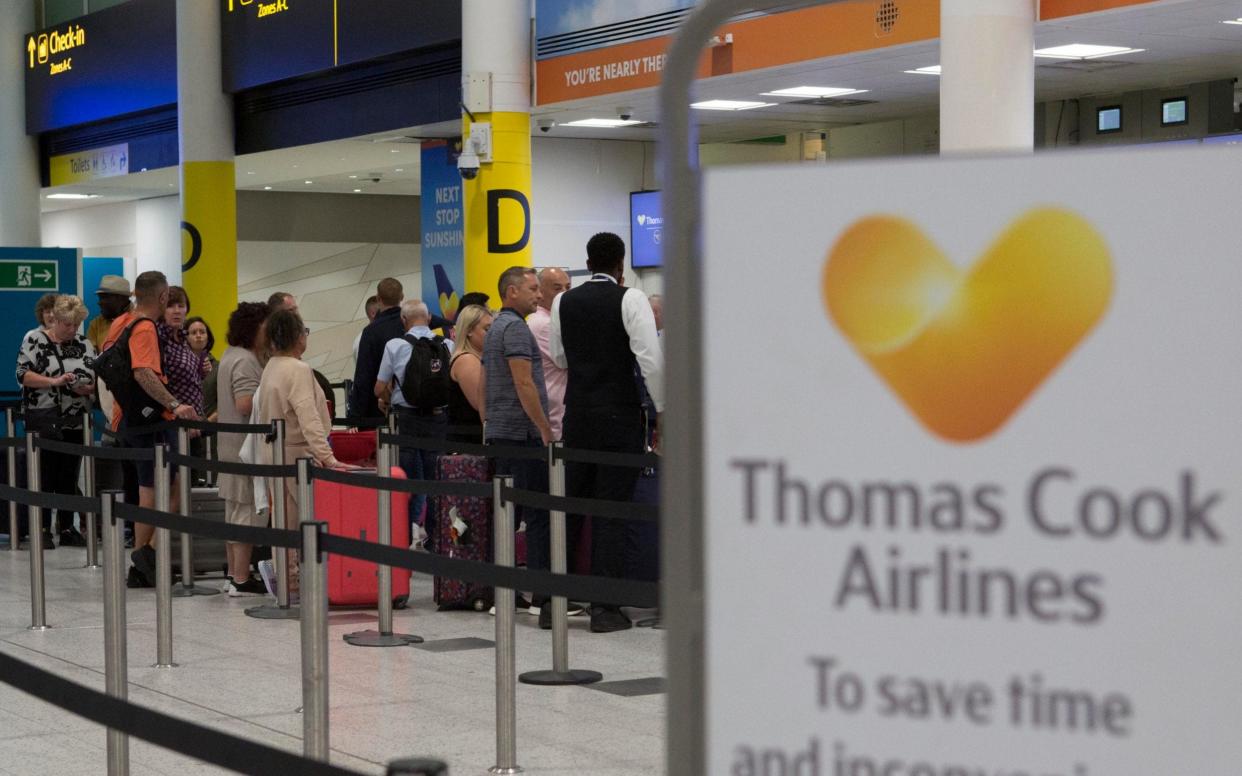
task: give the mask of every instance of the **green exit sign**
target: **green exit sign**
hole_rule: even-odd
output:
[[[56,291],[58,287],[58,262],[42,260],[0,260],[0,290],[17,291],[31,290],[36,291]]]

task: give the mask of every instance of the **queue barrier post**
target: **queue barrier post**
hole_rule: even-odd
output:
[[[86,543],[86,552],[87,558],[85,568],[90,569],[99,569],[101,565],[98,557],[98,515],[92,512],[81,515]],[[97,494],[96,465],[94,455],[85,455],[83,479],[84,483],[84,494],[86,498],[94,500]],[[94,443],[94,431],[91,413],[87,412],[83,418],[83,445],[88,448],[92,447]]]
[[[392,568],[381,564],[378,568],[378,630],[367,630],[350,633],[343,636],[344,641],[353,646],[376,647],[392,647],[423,643],[423,638],[414,634],[393,633]],[[391,528],[392,520],[392,491],[377,488],[377,542],[385,547],[392,544]],[[396,449],[390,442],[377,446],[377,473],[383,477],[388,477],[394,462]],[[388,415],[388,431],[395,435],[396,414]]]
[[[47,629],[43,548],[43,531],[42,508],[28,504],[29,563],[31,592],[32,623],[29,629],[39,631]],[[38,438],[38,434],[27,429],[26,436],[27,471],[27,489],[34,493],[41,493],[41,472],[39,454],[35,444]]]
[[[216,436],[213,434],[208,434],[204,436],[205,456],[207,460],[212,461],[218,460],[215,453],[216,447]],[[204,479],[207,486],[212,487],[216,487],[216,472],[208,470],[204,475]]]
[[[113,511],[115,501],[121,500],[122,494],[118,491],[104,491],[101,501],[101,514],[103,541],[105,689],[108,695],[121,700],[127,700],[127,658],[126,591],[123,522],[115,517]],[[107,776],[129,776],[129,742],[126,733],[109,728],[106,736]]]
[[[156,578],[155,582],[157,651],[156,668],[172,668],[177,666],[173,659],[172,607],[171,532],[167,528],[157,527],[154,535],[156,555]],[[167,459],[167,446],[162,443],[156,445],[154,451],[154,474],[155,510],[168,514],[170,508],[171,474]]]
[[[15,552],[19,550],[19,535],[18,506],[16,502],[10,500],[8,504],[9,522],[9,549]],[[10,446],[6,451],[7,471],[7,483],[13,487],[17,487],[17,452],[15,447]],[[6,436],[11,439],[15,437],[15,426],[14,411],[11,407],[5,409]]]
[[[193,545],[193,536],[188,531],[179,534],[181,574],[179,583],[172,588],[172,597],[186,597],[215,595],[221,591],[212,587],[196,586],[194,578]],[[178,466],[179,514],[186,518],[191,514],[192,496],[191,480],[192,474],[190,467],[183,463]],[[189,430],[184,427],[177,427],[177,448],[180,456],[188,457],[190,453]]]
[[[488,769],[494,774],[517,774],[523,770],[517,763],[516,746],[515,590],[497,587],[494,594],[495,610],[496,748],[496,764]],[[513,567],[515,563],[515,504],[502,498],[503,488],[513,488],[514,477],[506,476],[493,479],[494,529],[493,547],[494,561],[496,566]]]
[[[570,670],[569,665],[567,598],[560,596],[554,596],[549,600],[552,607],[552,669],[523,672],[518,678],[522,683],[543,686],[557,686],[591,684],[603,679],[601,672],[582,669]],[[549,514],[550,542],[550,571],[555,574],[567,574],[567,544],[566,513],[562,510],[551,510]],[[566,493],[565,463],[560,454],[564,442],[554,441],[548,446],[549,460],[549,494],[556,497],[565,497]]]
[[[326,531],[326,522],[302,521],[301,594],[302,598],[301,639],[303,705],[303,753],[305,757],[327,762],[330,754],[329,718],[328,608],[327,589],[327,556],[320,548],[320,538]],[[305,471],[309,483],[308,459],[301,459],[298,463],[300,481]],[[313,495],[307,486],[304,504],[308,504]]]
[[[272,561],[276,576],[276,605],[268,604],[247,608],[244,614],[258,619],[279,620],[296,619],[300,617],[300,607],[291,605],[289,594],[290,581],[289,564],[291,553],[282,548],[272,548]],[[276,476],[269,479],[271,527],[281,530],[288,529],[285,505],[286,484],[283,477]],[[285,466],[285,420],[276,418],[272,421],[271,450],[273,465]],[[306,511],[305,516],[309,518],[314,511]]]

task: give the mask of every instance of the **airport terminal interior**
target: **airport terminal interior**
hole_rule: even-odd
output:
[[[669,305],[664,237],[660,91],[673,38],[705,0],[437,0],[434,4],[399,0],[0,0],[0,231],[0,292],[5,342],[16,353],[43,292],[80,296],[93,320],[101,278],[162,271],[213,329],[218,359],[236,305],[290,294],[308,333],[302,360],[332,383],[333,427],[342,433],[370,298],[386,278],[451,323],[466,292],[487,292],[498,314],[497,282],[506,267],[562,268],[575,288],[588,282],[587,241],[599,232],[613,232],[626,242],[623,284]],[[1088,155],[1242,144],[1242,0],[844,0],[797,8],[762,2],[728,21],[702,54],[691,109],[698,166],[704,171],[806,167],[858,170],[874,162],[968,154]],[[663,606],[622,607],[629,629],[592,633],[590,611],[568,616],[568,666],[601,672],[602,681],[565,687],[515,683],[515,740],[505,740],[496,654],[506,644],[494,611],[440,607],[434,573],[418,573],[390,625],[423,643],[387,648],[354,647],[343,636],[382,625],[375,603],[327,609],[329,757],[307,747],[303,622],[247,616],[248,607],[277,604],[271,596],[198,595],[171,599],[173,667],[159,667],[156,589],[126,590],[129,703],[359,774],[384,774],[392,761],[415,756],[442,760],[454,776],[519,765],[529,774],[684,774],[669,762],[670,740],[702,734],[703,724],[666,706],[680,631]],[[45,547],[34,574],[28,540],[10,536],[7,502],[0,501],[0,654],[101,692],[105,690],[105,575],[82,546]],[[10,685],[0,681],[0,774],[209,774],[230,769],[129,735],[124,771],[106,728]],[[517,674],[553,666],[553,638],[529,603],[516,609],[513,644]],[[963,41],[962,29],[990,30],[1000,6],[1029,10],[1013,36]],[[748,285],[782,287],[780,256],[757,256]],[[198,570],[197,587],[226,589],[224,561]],[[9,372],[0,397],[14,411],[23,407],[23,390]],[[664,552],[679,517],[666,501],[659,515]],[[803,770],[771,764],[738,775],[803,776]],[[570,571],[590,575],[591,560],[570,559]],[[768,327],[761,307],[738,313]],[[950,62],[966,67],[947,92]],[[1033,52],[1014,54],[1013,40],[1033,42]]]

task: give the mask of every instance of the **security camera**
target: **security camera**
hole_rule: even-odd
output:
[[[537,125],[541,132],[548,133],[556,124],[555,120],[549,119],[538,119]]]
[[[382,180],[382,178],[378,176],[370,177],[370,181],[373,183],[380,183]]]
[[[627,121],[632,118],[633,108],[628,106],[618,107],[617,111],[618,117],[622,120]]]
[[[480,160],[478,155],[472,150],[465,150],[459,155],[457,165],[461,177],[466,180],[473,180],[478,176],[480,169]]]

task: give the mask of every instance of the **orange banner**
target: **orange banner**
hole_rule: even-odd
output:
[[[846,3],[762,16],[725,25],[719,35],[733,34],[733,43],[718,46],[705,53],[699,69],[699,77],[730,74],[938,38],[939,31],[939,3],[904,3],[896,19],[878,17],[873,3]],[[537,102],[541,105],[656,86],[660,81],[671,36],[665,36],[538,61],[536,65]]]
[[[1153,3],[1159,0],[1041,0],[1039,14],[1040,20],[1047,20],[1091,13]]]

